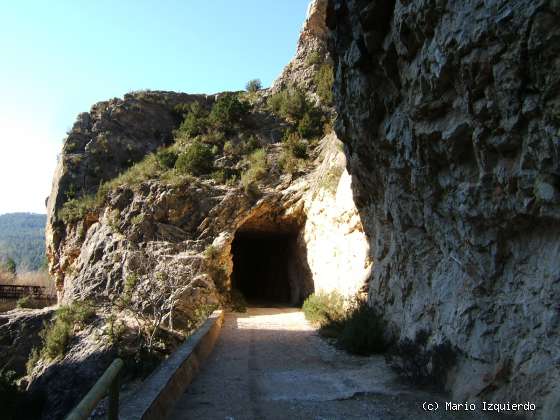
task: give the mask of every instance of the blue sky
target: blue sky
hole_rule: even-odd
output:
[[[249,79],[258,78],[268,87],[294,54],[300,29],[305,17],[308,0],[265,1],[261,0],[153,1],[144,0],[94,1],[22,1],[3,2],[0,11],[0,200],[0,214],[15,211],[44,212],[45,197],[49,194],[53,172],[65,133],[72,125],[77,114],[88,110],[93,103],[139,89],[172,90],[193,93],[211,93],[227,90],[242,90]]]

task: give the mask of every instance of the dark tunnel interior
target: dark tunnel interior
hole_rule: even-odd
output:
[[[282,305],[287,306],[298,300],[298,290],[294,290],[297,286],[294,280],[293,270],[297,264],[294,259],[297,239],[296,235],[284,233],[276,234],[257,232],[237,232],[232,244],[233,262],[232,287],[240,291],[251,305]]]

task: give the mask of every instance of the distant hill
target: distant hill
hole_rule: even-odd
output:
[[[4,261],[8,258],[12,258],[16,263],[18,271],[39,270],[43,264],[45,256],[45,233],[46,215],[26,213],[12,213],[8,214],[0,215],[0,261]]]

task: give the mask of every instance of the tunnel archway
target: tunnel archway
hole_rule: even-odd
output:
[[[231,287],[240,291],[251,306],[299,306],[314,290],[311,272],[307,264],[307,258],[305,244],[300,233],[299,224],[283,222],[269,223],[263,223],[261,219],[259,224],[254,221],[248,222],[237,230],[231,247],[233,264],[233,269],[231,279]]]

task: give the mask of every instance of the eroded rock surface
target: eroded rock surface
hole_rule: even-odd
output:
[[[26,364],[28,356],[33,348],[39,346],[41,340],[39,334],[42,329],[44,323],[50,320],[54,313],[54,307],[41,309],[17,309],[4,313],[0,314],[0,369],[7,371],[14,371],[19,378],[26,373]]]
[[[335,89],[338,120],[336,131],[346,145],[356,201],[375,262],[369,284],[369,302],[382,310],[399,338],[413,338],[421,330],[429,331],[431,346],[449,339],[460,351],[461,361],[447,382],[455,397],[505,401],[533,401],[541,407],[542,418],[558,418],[560,407],[560,306],[560,244],[558,240],[560,232],[560,140],[559,3],[554,1],[335,1],[330,2],[327,20],[334,33],[333,48],[336,72]]]

